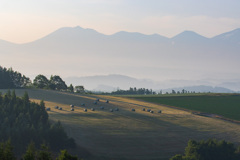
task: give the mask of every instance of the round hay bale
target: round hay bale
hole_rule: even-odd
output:
[[[150,113],[154,113],[155,112],[151,110]]]
[[[87,109],[84,109],[84,112],[87,112]]]
[[[109,103],[109,100],[104,101],[107,103]]]
[[[46,108],[47,112],[48,111],[52,110],[50,108]]]
[[[152,109],[147,109],[147,112],[150,112],[151,110]]]
[[[73,108],[74,108],[74,105],[71,104],[70,107]]]
[[[90,109],[93,111],[95,111],[95,109],[93,108]]]
[[[96,98],[96,101],[99,101],[99,98]]]
[[[71,111],[74,111],[74,108],[71,108]]]
[[[81,106],[85,106],[85,103],[81,103]]]
[[[113,109],[110,109],[110,112],[113,112]]]
[[[55,109],[58,109],[60,107],[56,106],[55,105]]]
[[[97,101],[92,102],[96,105],[97,103]]]
[[[135,109],[131,109],[131,111],[135,111]]]
[[[101,105],[100,109],[104,109],[103,105],[102,107]]]
[[[117,108],[115,108],[115,111],[119,111],[119,109]]]
[[[142,111],[145,111],[145,108],[143,108]]]
[[[158,113],[162,113],[161,109],[160,111],[159,109]]]
[[[62,110],[62,107],[59,107],[59,110]]]

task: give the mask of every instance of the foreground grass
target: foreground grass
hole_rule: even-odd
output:
[[[187,96],[129,96],[132,98],[139,99],[144,101],[167,105],[174,106],[191,110],[209,113],[221,115],[227,118],[233,119],[236,120],[240,120],[240,95],[236,94],[210,94],[208,95]]]

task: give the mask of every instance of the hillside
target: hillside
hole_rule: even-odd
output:
[[[198,140],[211,138],[224,139],[239,145],[240,143],[240,138],[239,134],[240,128],[238,124],[235,124],[225,121],[208,117],[198,116],[186,111],[174,109],[151,103],[120,97],[88,95],[80,95],[54,91],[38,90],[27,90],[31,99],[36,99],[33,101],[45,100],[46,106],[52,108],[49,112],[49,119],[55,121],[60,120],[65,128],[69,136],[74,138],[78,145],[87,149],[99,159],[136,159],[140,160],[147,159],[167,159],[178,153],[182,153],[189,139],[194,139]],[[155,112],[152,114],[142,110],[143,107],[147,109],[151,109]],[[16,94],[19,95],[23,94],[25,90],[16,90]],[[70,111],[70,104],[75,104],[75,111]],[[99,104],[95,105],[93,103],[97,97],[100,98]],[[119,108],[119,111],[108,112],[112,108]],[[53,107],[57,105],[63,108],[63,110],[58,110]],[[88,113],[83,111],[84,107],[88,109]],[[111,101],[108,104],[104,102],[107,99]],[[105,106],[104,110],[100,110],[100,106]],[[80,106],[81,103],[85,103],[86,106]],[[95,112],[89,109],[95,107]],[[130,111],[133,107],[136,111],[134,112]],[[157,113],[158,110],[162,110],[161,114]],[[0,91],[4,92],[7,90],[2,90]]]

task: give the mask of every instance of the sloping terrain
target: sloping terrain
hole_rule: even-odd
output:
[[[51,120],[55,121],[60,120],[65,128],[69,136],[73,137],[80,146],[85,148],[99,159],[127,159],[167,159],[178,153],[183,153],[185,147],[189,139],[193,139],[198,140],[211,138],[224,139],[232,142],[238,145],[240,144],[240,125],[225,121],[208,117],[194,115],[189,112],[166,107],[159,105],[131,99],[120,97],[72,94],[62,92],[39,90],[27,90],[31,99],[38,101],[41,99],[45,100],[46,106],[52,109],[48,112]],[[16,90],[16,95],[22,95],[25,90]],[[142,108],[148,109],[152,109],[154,113],[150,113],[142,110]],[[97,105],[93,104],[97,97],[101,100]],[[74,111],[70,111],[70,104],[75,105]],[[114,109],[119,107],[119,111],[110,112],[109,109]],[[64,110],[58,110],[53,107],[57,105]],[[82,111],[85,107],[89,110],[86,112]],[[107,98],[110,103],[104,103]],[[81,103],[85,103],[86,106],[80,106]],[[100,106],[106,107],[101,111]],[[159,109],[163,113],[156,113]],[[95,111],[91,111],[90,108],[95,108]],[[131,111],[134,107],[135,111]]]

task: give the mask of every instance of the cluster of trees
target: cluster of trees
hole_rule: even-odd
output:
[[[156,92],[152,91],[152,89],[139,88],[137,89],[136,87],[132,88],[130,86],[129,90],[119,90],[111,92],[111,94],[122,95],[127,95],[125,94],[132,95],[143,95],[156,94]]]
[[[183,94],[196,93],[195,91],[188,91],[184,89],[181,90],[183,91],[177,91],[173,90],[169,93],[170,92],[166,92],[166,94]],[[162,94],[162,91],[160,91],[160,94]]]
[[[61,90],[67,90],[68,88],[66,84],[62,79],[60,76],[55,75],[50,77],[50,79],[47,79],[47,77],[43,75],[39,74],[41,75],[36,76],[34,80],[33,81],[33,85],[37,88],[44,89]]]
[[[12,68],[10,68],[8,69],[0,66],[0,89],[8,89],[32,87],[43,89],[59,90],[64,91],[74,92],[75,91],[79,93],[84,93],[84,86],[77,86],[73,87],[73,85],[67,86],[60,76],[56,75],[52,75],[49,80],[46,76],[45,76],[41,74],[37,75],[33,81],[33,84],[30,78],[29,78],[16,71],[13,71]]]
[[[42,144],[40,149],[36,149],[35,146],[35,145],[32,141],[28,146],[25,152],[21,157],[22,160],[53,160],[53,158],[52,154],[49,150],[49,147],[44,144]],[[13,147],[11,144],[10,140],[8,140],[8,141],[0,143],[0,159],[3,160],[15,160],[17,159],[13,151]],[[77,156],[73,156],[70,154],[69,154],[67,150],[61,150],[59,156],[55,159],[58,160],[78,160],[78,158]]]
[[[73,148],[76,146],[74,139],[68,137],[62,126],[60,122],[54,123],[51,124],[48,119],[48,113],[46,112],[45,105],[43,101],[39,104],[30,101],[27,93],[26,92],[22,98],[16,97],[15,91],[9,91],[4,95],[0,95],[0,133],[1,141],[5,141],[11,139],[13,143],[15,150],[16,154],[22,153],[24,148],[32,141],[36,144],[37,148],[41,146],[39,145],[45,142],[48,142],[49,146],[54,150]]]
[[[193,140],[189,140],[188,145],[185,149],[185,151],[184,155],[177,154],[169,160],[215,160],[239,160],[240,158],[240,147],[236,148],[232,143],[224,141],[225,140],[218,141],[214,139],[210,139],[205,141],[203,140],[198,142]]]
[[[30,85],[31,85],[31,80],[27,77],[18,72],[12,70],[12,68],[10,68],[8,69],[0,66],[0,89],[13,88],[19,88],[26,87]]]
[[[74,87],[71,83],[68,87],[65,82],[66,81],[63,81],[61,77],[56,75],[50,77],[49,81],[46,76],[39,74],[41,75],[36,76],[34,80],[33,81],[33,86],[37,88],[44,89],[58,90],[65,91],[74,92],[74,90],[78,93],[84,93],[84,86],[76,86]]]

